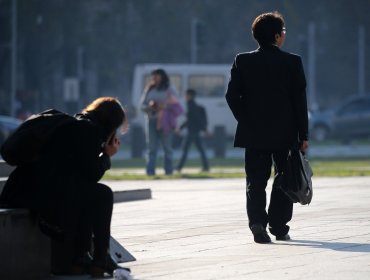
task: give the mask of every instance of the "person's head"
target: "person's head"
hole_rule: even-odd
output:
[[[159,90],[165,90],[169,87],[170,81],[168,76],[166,72],[162,69],[157,69],[151,72],[151,77],[155,87]]]
[[[196,91],[193,89],[188,89],[186,92],[186,93],[185,97],[187,101],[194,100],[196,96]]]
[[[121,129],[122,133],[126,131],[128,126],[128,122],[126,113],[124,109],[120,103],[117,98],[111,97],[101,97],[96,99],[88,105],[83,110],[84,113],[92,113],[97,120],[103,127],[105,131],[109,135],[115,132],[116,130]]]
[[[262,14],[256,17],[252,24],[252,32],[253,36],[260,46],[276,45],[280,48],[283,44],[285,39],[285,23],[283,17],[280,13],[275,11],[276,12],[271,12]]]

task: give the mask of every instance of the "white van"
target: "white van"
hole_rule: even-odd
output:
[[[144,121],[143,113],[141,113],[139,107],[140,101],[143,91],[152,71],[156,69],[161,68],[165,70],[169,76],[171,85],[175,87],[179,95],[179,100],[185,105],[184,95],[186,90],[190,88],[196,90],[197,94],[196,98],[197,102],[205,107],[207,111],[208,123],[208,128],[211,133],[215,127],[220,125],[225,127],[227,135],[231,136],[235,134],[236,122],[225,100],[225,95],[230,74],[231,65],[221,64],[140,64],[135,67],[132,89],[132,101],[138,112],[136,121],[140,123]]]

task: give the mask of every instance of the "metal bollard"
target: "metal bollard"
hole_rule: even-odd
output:
[[[130,127],[131,139],[131,157],[134,158],[141,158],[143,157],[143,153],[145,149],[145,137],[144,132],[142,126],[136,124]]]
[[[213,143],[214,153],[215,157],[221,158],[225,158],[226,150],[226,136],[225,127],[223,126],[215,126],[214,130],[213,139]]]

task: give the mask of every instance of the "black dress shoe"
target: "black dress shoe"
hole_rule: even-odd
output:
[[[70,264],[53,264],[51,271],[53,275],[80,275],[87,274],[89,273],[92,261],[92,258],[89,252],[87,252],[82,256],[74,258]]]
[[[75,275],[84,274],[88,274],[93,260],[93,259],[88,251],[82,256],[74,259],[74,260],[70,269],[71,274]]]
[[[276,240],[279,241],[287,241],[291,239],[289,235],[290,234],[286,234],[284,235],[276,236]]]
[[[107,254],[106,256],[97,260],[95,258],[93,261],[90,269],[90,273],[93,278],[103,278],[105,273],[106,273],[112,276],[115,269],[122,269],[130,272],[132,271],[128,268],[120,266],[111,258],[110,254]]]
[[[258,224],[251,226],[251,230],[254,236],[254,241],[257,243],[265,244],[267,243],[271,243],[271,240],[266,230],[262,225]]]

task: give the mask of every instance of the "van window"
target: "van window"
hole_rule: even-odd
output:
[[[209,75],[204,74],[200,75],[189,75],[188,80],[188,87],[193,89],[197,91],[197,96],[202,97],[220,97],[224,95],[225,93],[225,76],[221,75]]]
[[[182,91],[181,84],[181,75],[175,74],[168,74],[170,79],[170,82],[171,86],[175,88],[177,92],[178,95],[181,95]],[[142,87],[142,91],[140,92],[143,92],[146,84],[147,84],[149,80],[151,75],[150,74],[146,74],[144,77]]]

